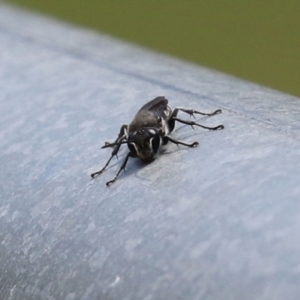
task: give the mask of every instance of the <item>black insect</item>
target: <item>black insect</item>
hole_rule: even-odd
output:
[[[182,108],[178,107],[173,110],[168,106],[168,101],[165,97],[160,96],[145,104],[137,113],[132,121],[129,125],[125,124],[121,126],[117,139],[112,143],[106,142],[102,148],[114,147],[109,159],[103,168],[99,171],[91,174],[92,178],[102,173],[107,167],[114,156],[116,156],[122,144],[127,144],[129,151],[119,170],[114,178],[106,183],[107,187],[116,181],[122,170],[124,170],[129,157],[136,157],[145,162],[151,162],[161,146],[171,142],[178,145],[183,145],[189,147],[194,147],[198,145],[198,142],[194,142],[190,144],[179,141],[172,138],[168,135],[174,130],[175,125],[175,121],[192,126],[198,126],[205,129],[214,130],[223,129],[224,125],[219,125],[215,127],[209,127],[201,125],[193,121],[178,119],[177,115],[180,110],[194,117],[194,114],[198,114],[208,116],[212,116],[223,112],[219,109],[211,113],[205,113],[197,111],[193,109]]]

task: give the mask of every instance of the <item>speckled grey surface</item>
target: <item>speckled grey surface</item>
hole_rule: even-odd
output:
[[[59,299],[74,300],[131,299],[144,300],[177,299],[300,299],[300,136],[300,103],[299,99],[119,42],[108,37],[11,8],[2,4],[0,8],[0,112],[0,227],[0,300],[19,300]],[[102,167],[111,151],[100,149],[104,142],[115,138],[121,124],[128,123],[142,104],[159,95],[167,96],[172,107],[180,105],[207,111],[223,108],[223,115],[199,119],[203,125],[225,124],[226,130],[213,132],[179,126],[173,135],[186,141],[200,141],[200,146],[192,150],[169,144],[165,153],[148,166],[132,159],[127,166],[127,170],[110,189],[104,183],[113,177],[121,162],[114,160],[109,169],[94,181],[90,180],[90,173]],[[125,146],[120,155],[121,161],[126,152]]]

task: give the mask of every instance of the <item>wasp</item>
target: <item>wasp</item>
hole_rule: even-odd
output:
[[[176,121],[190,126],[194,129],[193,125],[210,130],[215,130],[224,129],[224,125],[219,125],[215,127],[207,127],[190,120],[184,120],[177,117],[179,111],[186,113],[195,118],[194,114],[197,114],[207,116],[212,116],[221,113],[222,109],[218,109],[211,113],[205,113],[192,109],[177,107],[173,110],[168,106],[168,100],[163,96],[159,96],[142,106],[129,125],[125,124],[121,126],[120,131],[115,141],[111,143],[105,141],[105,145],[101,147],[104,148],[113,147],[110,157],[104,166],[101,170],[91,174],[91,177],[94,178],[104,172],[114,156],[116,156],[122,144],[127,144],[129,151],[124,160],[120,168],[114,178],[105,184],[109,186],[117,180],[122,170],[125,170],[129,157],[138,158],[142,161],[147,163],[153,161],[161,146],[165,145],[169,142],[179,145],[183,145],[189,147],[194,147],[198,145],[197,141],[190,143],[185,143],[168,136],[174,129]]]

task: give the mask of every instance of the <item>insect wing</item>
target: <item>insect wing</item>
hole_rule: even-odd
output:
[[[168,100],[163,96],[159,96],[145,104],[138,112],[137,114],[138,114],[143,111],[150,111],[154,112],[160,116],[162,116],[165,110],[167,109],[168,105]]]

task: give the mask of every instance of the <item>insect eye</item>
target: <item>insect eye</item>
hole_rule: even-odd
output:
[[[160,137],[157,135],[152,138],[150,140],[152,147],[153,153],[157,153],[160,145]]]
[[[135,157],[137,156],[137,153],[135,143],[128,143],[128,147],[132,155]]]

